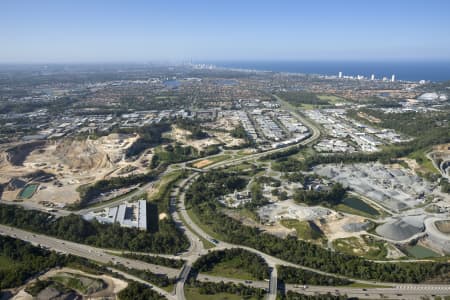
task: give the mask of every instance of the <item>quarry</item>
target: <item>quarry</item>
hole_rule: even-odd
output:
[[[147,162],[151,160],[151,151],[146,151],[133,161],[126,157],[126,150],[138,139],[138,135],[111,134],[97,139],[86,138],[82,139],[64,139],[35,143],[23,143],[16,145],[2,145],[0,152],[0,183],[3,187],[3,192],[0,199],[4,201],[30,201],[34,203],[51,202],[56,206],[61,207],[77,202],[79,198],[78,187],[103,179],[107,179],[111,177],[145,173]],[[112,195],[120,195],[122,191],[112,191]],[[106,200],[109,195],[102,195]]]

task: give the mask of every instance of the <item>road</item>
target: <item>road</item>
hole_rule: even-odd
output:
[[[165,297],[170,300],[176,300],[177,298],[173,295],[162,289],[156,286],[151,284],[148,282],[137,277],[124,272],[118,270],[113,268],[108,268],[109,270],[119,274],[123,276],[128,279],[138,282],[150,287],[157,292]]]
[[[183,300],[185,299],[184,290],[184,285],[189,276],[192,266],[188,261],[183,267],[179,275],[177,284],[175,290],[176,295],[178,300]]]
[[[119,263],[127,267],[142,270],[149,270],[154,273],[159,274],[165,274],[171,277],[177,277],[179,270],[177,269],[165,267],[131,259],[125,258],[110,254],[107,250],[90,246],[84,244],[80,244],[59,239],[40,234],[33,233],[23,230],[3,225],[0,225],[0,234],[13,237],[43,247],[62,253],[69,254],[85,258],[102,263]]]
[[[199,237],[212,241],[213,238],[203,231],[187,214],[185,204],[185,190],[195,179],[200,174],[197,172],[186,179],[177,187],[171,192],[171,213],[177,225],[186,235],[190,242],[190,248],[179,256],[187,261],[181,270],[150,264],[143,262],[111,255],[107,250],[61,240],[43,235],[33,234],[26,231],[0,225],[0,234],[12,236],[62,253],[68,253],[103,263],[117,262],[131,268],[150,271],[159,274],[165,274],[170,277],[178,277],[179,280],[175,289],[175,296],[161,289],[157,290],[169,299],[175,299],[184,300],[184,284],[190,273],[192,264],[198,257],[207,253]],[[450,287],[441,285],[400,285],[350,279],[354,282],[379,286],[365,290],[360,288],[321,286],[313,286],[305,288],[293,285],[286,285],[286,289],[309,294],[320,293],[337,293],[364,298],[379,298],[380,294],[387,295],[391,298],[398,298],[419,299],[426,295],[450,295]],[[257,254],[264,258],[272,270],[269,282],[263,281],[249,282],[230,278],[210,276],[203,274],[198,274],[197,279],[201,281],[219,281],[241,283],[269,290],[268,299],[275,299],[278,286],[276,265],[285,265],[312,271],[319,274],[342,278],[347,277],[328,273],[287,262],[252,248],[218,241],[215,249],[241,248]],[[306,139],[295,145],[283,148],[270,150],[238,158],[234,158],[214,164],[203,169],[203,172],[212,169],[231,166],[246,161],[255,160],[266,155],[301,145],[306,145],[313,142],[319,138],[320,132],[314,125],[293,111],[294,115],[310,129],[311,135]],[[150,182],[123,198],[116,201],[105,203],[104,207],[118,204],[140,193],[154,183]],[[132,276],[126,274],[128,278],[145,283],[150,286],[152,285]],[[103,206],[78,211],[79,215]],[[395,287],[387,288],[382,285],[391,285]],[[65,211],[60,211],[59,214],[65,214]],[[183,223],[182,218],[188,227]],[[174,209],[176,205],[178,209]]]
[[[427,296],[434,295],[439,295],[441,296],[450,295],[450,286],[446,285],[395,285],[392,287],[385,287],[385,286],[365,288],[361,287],[341,286],[306,286],[295,284],[286,284],[285,289],[309,295],[322,294],[330,293],[336,295],[346,295],[350,297],[356,297],[364,299],[379,299],[381,294],[389,299],[422,299]],[[208,282],[222,282],[248,285],[257,288],[268,289],[268,281],[249,281],[222,277],[205,274],[199,274],[197,278],[199,281]]]

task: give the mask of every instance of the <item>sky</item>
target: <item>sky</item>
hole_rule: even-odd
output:
[[[149,0],[145,1],[133,0],[0,0],[0,63],[103,62],[199,61],[272,60],[324,61],[331,60],[394,60],[450,60],[450,0],[379,0],[373,1],[355,0],[239,0]]]

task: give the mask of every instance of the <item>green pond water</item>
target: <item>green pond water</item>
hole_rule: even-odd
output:
[[[408,253],[410,255],[418,259],[424,258],[435,257],[439,257],[440,255],[430,249],[417,245],[415,246],[407,247],[406,250]]]
[[[22,190],[19,195],[20,198],[27,199],[31,197],[36,191],[38,187],[38,184],[30,184],[26,186],[22,189]]]
[[[379,212],[371,206],[366,203],[358,198],[351,197],[343,200],[342,203],[354,209],[364,212],[373,216],[378,216],[379,214]]]

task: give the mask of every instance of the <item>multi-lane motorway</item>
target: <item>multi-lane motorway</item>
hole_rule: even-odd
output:
[[[111,250],[102,249],[29,232],[6,226],[0,225],[0,234],[10,236],[63,253],[68,253],[103,263],[119,263],[131,268],[150,271],[159,274],[165,274],[170,277],[177,277],[179,281],[175,288],[175,295],[155,287],[153,288],[169,299],[177,299],[184,300],[184,284],[189,275],[193,263],[198,257],[207,253],[200,238],[212,241],[216,244],[215,249],[242,248],[260,255],[272,269],[270,279],[266,281],[244,281],[236,279],[198,274],[197,279],[201,281],[226,282],[240,283],[255,287],[267,289],[268,293],[268,299],[275,300],[278,289],[291,290],[312,295],[319,293],[345,294],[354,297],[374,299],[378,298],[401,299],[420,299],[425,296],[440,295],[450,295],[450,286],[434,285],[391,284],[352,280],[364,284],[372,284],[370,288],[320,286],[300,286],[287,284],[279,288],[276,265],[294,266],[329,276],[342,277],[334,274],[330,274],[284,261],[254,249],[240,245],[235,245],[215,240],[200,228],[190,217],[186,210],[185,203],[185,190],[196,178],[199,174],[198,172],[191,175],[174,188],[171,194],[171,213],[176,224],[186,235],[190,242],[190,248],[184,253],[180,254],[178,258],[186,259],[186,263],[181,270],[146,263],[113,255]],[[202,171],[239,164],[245,161],[251,161],[268,154],[286,150],[288,148],[275,149],[238,158],[234,158],[206,167]],[[320,132],[315,126],[293,111],[293,114],[309,127],[311,134],[308,138],[293,147],[300,145],[306,145],[313,142],[319,138]],[[139,192],[148,187],[149,183],[140,188]],[[127,275],[130,279],[141,281],[140,279]],[[65,215],[66,211],[59,211],[60,216]],[[116,204],[110,201],[105,207]],[[86,213],[86,209],[77,213]],[[124,201],[126,198],[117,201]]]

